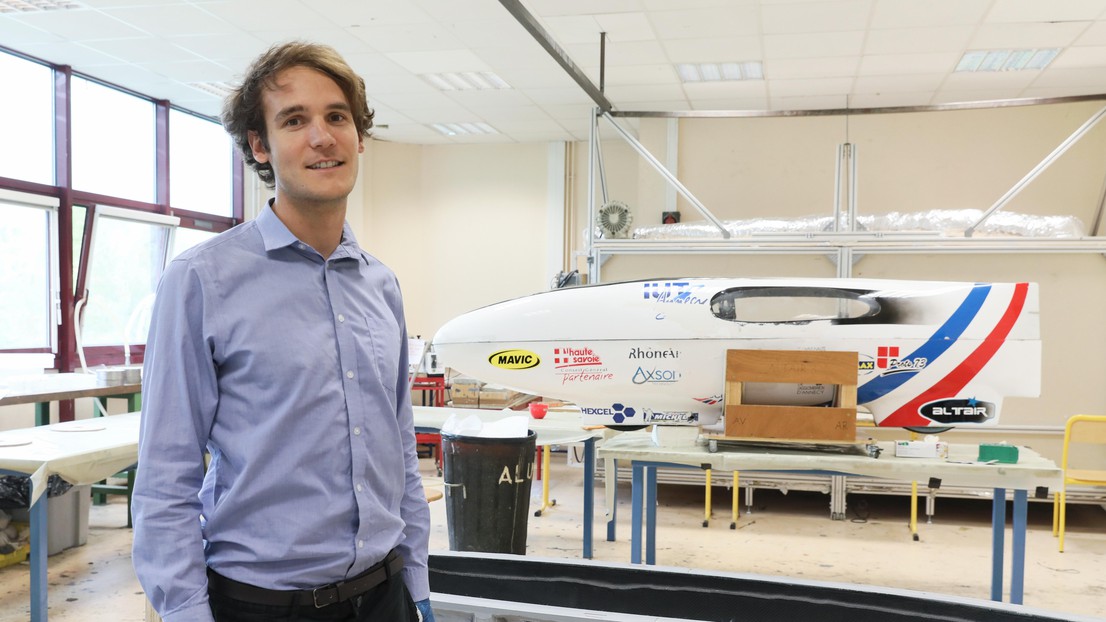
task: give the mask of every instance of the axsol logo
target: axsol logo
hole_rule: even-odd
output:
[[[492,365],[499,368],[520,370],[533,368],[540,364],[540,359],[538,355],[527,350],[516,349],[499,351],[488,357],[488,362]]]

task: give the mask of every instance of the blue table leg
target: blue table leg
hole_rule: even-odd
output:
[[[1014,490],[1012,554],[1012,572],[1010,592],[1010,603],[1022,605],[1023,599],[1025,550],[1026,545],[1027,509],[1028,503],[1026,490]]]
[[[45,491],[30,508],[30,554],[31,622],[47,622],[47,553],[48,545],[47,538],[48,532],[47,515],[47,495]]]
[[[612,465],[614,484],[614,488],[611,499],[611,506],[609,509],[609,519],[607,525],[607,540],[612,542],[616,540],[616,522],[617,512],[618,490],[617,482],[618,464],[618,460],[611,460]]]
[[[646,505],[645,509],[646,513],[646,558],[645,563],[648,565],[655,565],[656,532],[657,492],[657,467],[651,465],[646,468],[645,474],[646,480]]]
[[[992,567],[991,590],[991,600],[1002,603],[1003,597],[1004,548],[1005,522],[1005,505],[1006,493],[1005,488],[994,488],[993,493],[992,520]]]
[[[632,461],[632,471],[631,548],[631,564],[641,564],[642,545],[643,491],[643,474],[644,466]]]
[[[583,541],[583,556],[586,560],[592,558],[594,507],[594,482],[595,460],[595,438],[590,438],[585,441],[584,452],[584,510]]]

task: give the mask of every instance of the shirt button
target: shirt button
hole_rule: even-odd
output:
[[[339,314],[337,317],[337,318],[340,323],[344,323],[345,319],[343,314]]]
[[[364,546],[364,540],[358,540],[357,544],[358,548],[363,548]]]
[[[300,243],[299,245],[298,243],[298,247],[300,250],[304,250],[306,248],[304,244]]]
[[[357,484],[355,487],[357,492],[362,492],[363,488],[361,484]]]
[[[351,379],[354,377],[354,373],[351,371],[347,371],[346,374],[347,378]]]
[[[359,427],[355,427],[353,430],[354,435],[360,435],[361,431],[361,428]]]

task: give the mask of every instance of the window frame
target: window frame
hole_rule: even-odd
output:
[[[178,227],[218,233],[227,230],[244,221],[244,166],[239,152],[231,142],[232,217],[213,215],[173,207],[169,191],[169,109],[218,123],[217,119],[111,83],[82,72],[75,72],[70,66],[54,64],[0,45],[0,52],[52,69],[55,107],[54,143],[55,179],[53,185],[0,176],[0,190],[20,193],[57,204],[51,222],[51,289],[55,302],[52,306],[51,326],[56,328],[52,335],[51,351],[54,355],[53,370],[68,372],[79,369],[80,363],[76,350],[74,309],[86,286],[96,211],[106,208],[121,208],[131,214],[137,213],[152,217],[177,219]],[[155,202],[147,202],[77,190],[72,187],[72,159],[71,106],[72,80],[76,76],[154,103],[155,111]],[[87,365],[122,364],[124,356],[121,344],[86,349]],[[73,222],[75,204],[88,209],[83,224]],[[142,362],[143,347],[132,348],[132,362]],[[73,236],[77,227],[81,227],[81,242],[76,249]],[[0,355],[21,350],[0,349]],[[166,252],[172,251],[171,239]]]

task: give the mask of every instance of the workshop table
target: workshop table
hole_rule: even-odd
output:
[[[584,471],[583,544],[583,558],[592,559],[594,507],[594,483],[596,440],[603,436],[602,430],[584,429],[579,412],[565,412],[550,410],[543,419],[532,418],[527,411],[456,408],[434,408],[414,406],[414,424],[416,428],[426,428],[440,430],[449,417],[454,414],[461,419],[474,415],[486,423],[514,416],[525,416],[528,420],[528,427],[536,433],[536,446],[560,445],[574,443],[584,443],[583,467]],[[543,475],[543,500],[547,497],[548,473]]]
[[[55,474],[73,485],[92,484],[137,462],[140,413],[131,413],[0,432],[0,474],[30,475],[31,488],[30,522],[31,622],[47,622],[47,567],[48,499],[45,493],[49,476]]]
[[[106,398],[113,397],[127,399],[127,412],[140,411],[141,383],[119,384],[106,385],[100,382],[95,374],[77,373],[51,373],[49,374],[25,375],[0,378],[0,406],[34,403],[36,411],[36,425],[45,425],[50,423],[49,402],[83,398],[98,398],[103,406]]]
[[[728,449],[712,453],[705,445],[688,443],[670,446],[657,446],[649,434],[638,432],[618,436],[605,442],[598,452],[600,458],[632,461],[631,563],[642,563],[642,525],[645,529],[645,564],[655,564],[657,467],[678,466],[729,471],[816,471],[908,481],[925,481],[935,477],[944,483],[993,489],[992,516],[992,567],[991,600],[1002,601],[1004,572],[1004,543],[1006,516],[1006,489],[1013,489],[1013,521],[1010,602],[1021,605],[1023,597],[1028,490],[1042,488],[1059,488],[1063,472],[1055,463],[1024,447],[1020,447],[1018,464],[977,463],[978,445],[950,444],[948,458],[901,458],[894,455],[893,442],[880,442],[881,457],[778,449]],[[614,539],[613,525],[608,525],[608,538]]]

